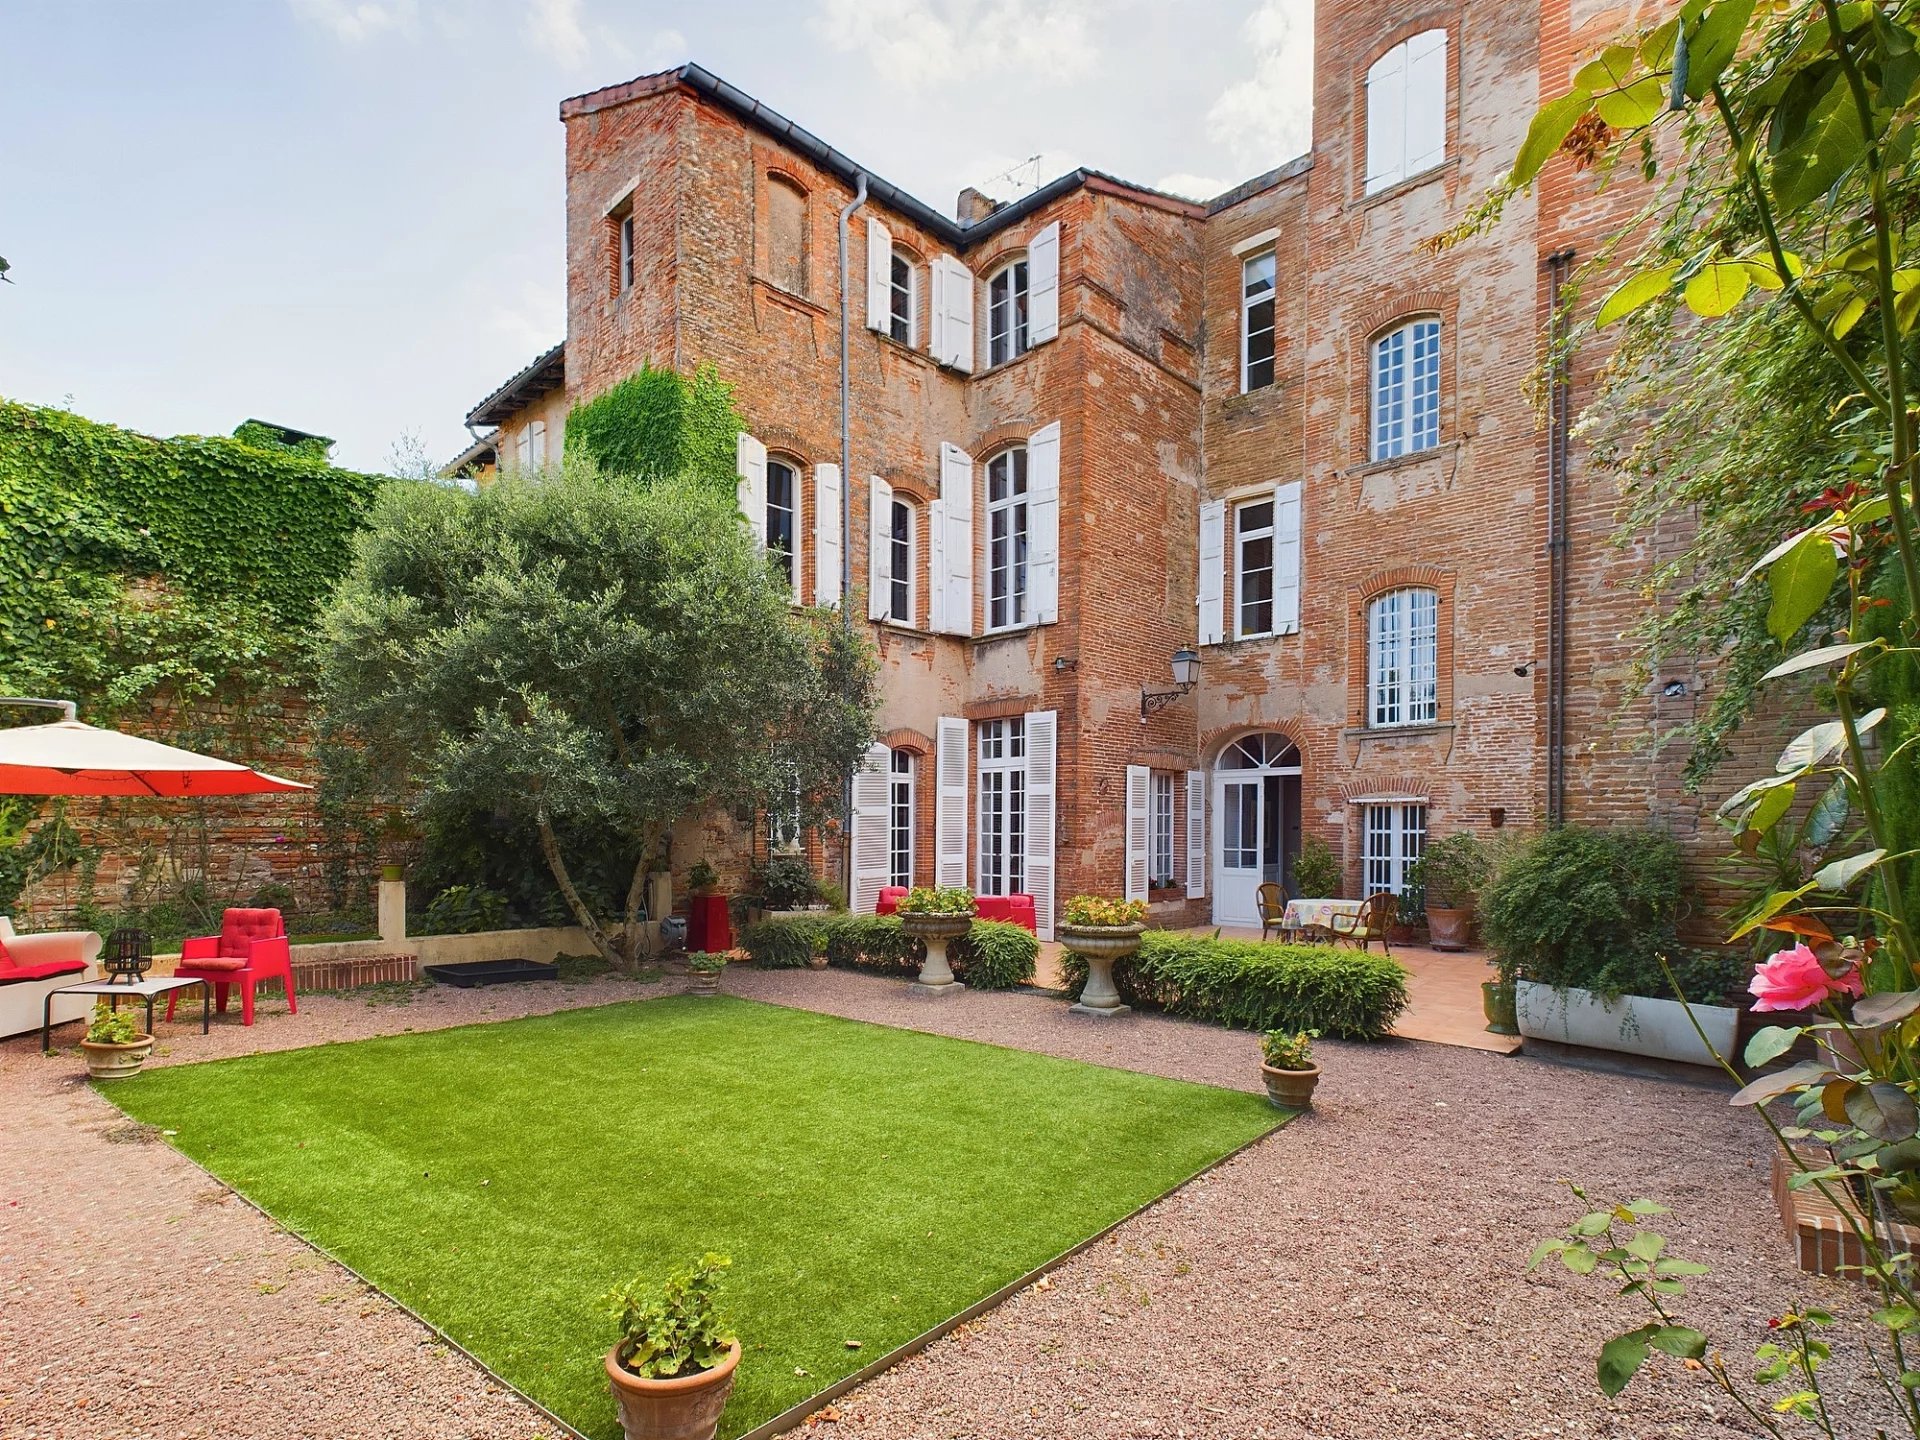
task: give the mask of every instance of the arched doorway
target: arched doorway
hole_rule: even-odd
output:
[[[1301,838],[1301,755],[1294,743],[1278,732],[1255,732],[1227,744],[1214,766],[1214,923],[1220,925],[1259,926],[1258,889],[1263,882],[1279,882],[1292,891],[1292,869]]]

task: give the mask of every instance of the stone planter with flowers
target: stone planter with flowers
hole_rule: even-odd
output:
[[[948,959],[948,944],[971,930],[975,912],[974,892],[964,887],[915,887],[902,901],[897,914],[904,934],[923,943],[927,954],[911,992],[931,999],[956,994],[965,988],[955,978]]]
[[[1107,897],[1080,895],[1067,900],[1057,934],[1064,948],[1087,961],[1087,977],[1078,1001],[1070,1007],[1073,1013],[1109,1018],[1130,1013],[1111,977],[1114,962],[1137,953],[1145,930],[1146,903]]]

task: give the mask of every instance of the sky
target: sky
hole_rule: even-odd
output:
[[[563,131],[556,114],[561,99],[693,59],[937,209],[949,211],[964,184],[1007,195],[1080,165],[1204,198],[1301,153],[1309,143],[1311,0],[376,0],[6,0],[0,18],[0,254],[12,267],[0,289],[0,394],[157,434],[224,434],[250,416],[335,436],[337,463],[382,471],[450,458],[469,442],[461,417],[487,393],[564,335]]]

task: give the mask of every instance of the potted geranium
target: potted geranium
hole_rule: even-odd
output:
[[[1316,1028],[1291,1032],[1276,1030],[1266,1032],[1262,1040],[1262,1075],[1270,1101],[1277,1108],[1301,1110],[1311,1108],[1313,1094],[1322,1071],[1312,1058],[1312,1042],[1320,1033]]]
[[[701,895],[711,893],[719,883],[718,872],[704,859],[694,863],[690,868],[688,874],[688,882],[691,893]]]
[[[729,958],[724,953],[694,952],[687,956],[689,979],[687,994],[703,996],[711,996],[719,993],[720,979]]]
[[[1112,980],[1112,963],[1138,952],[1148,909],[1144,902],[1097,896],[1079,895],[1067,900],[1057,934],[1065,949],[1086,959],[1087,977],[1078,1000],[1071,1008],[1075,1013],[1111,1017],[1129,1012]]]
[[[975,912],[975,896],[966,887],[918,888],[911,889],[899,906],[898,915],[904,934],[925,944],[926,956],[914,986],[915,993],[926,995],[948,995],[964,988],[955,980],[947,955],[948,944],[970,930]]]
[[[714,1304],[721,1273],[730,1266],[730,1259],[709,1252],[698,1264],[677,1270],[658,1288],[638,1277],[607,1297],[621,1337],[606,1357],[605,1366],[627,1440],[712,1440],[735,1379],[742,1347]]]
[[[124,1013],[117,1012],[104,997],[96,1002],[89,1026],[80,1046],[85,1055],[90,1077],[102,1080],[131,1076],[140,1070],[154,1045],[154,1036],[140,1031],[132,1009]]]
[[[1473,833],[1462,831],[1446,835],[1428,843],[1408,878],[1421,891],[1432,948],[1446,951],[1466,950],[1471,944],[1478,895],[1487,882],[1491,861],[1485,844]]]

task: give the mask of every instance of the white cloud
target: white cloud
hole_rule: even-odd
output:
[[[487,330],[506,338],[508,356],[519,356],[499,378],[503,380],[517,368],[544,352],[564,337],[566,328],[566,297],[563,289],[552,284],[526,280],[503,295],[490,296],[485,314]]]
[[[667,28],[656,32],[640,52],[640,69],[649,72],[675,67],[686,63],[691,57],[689,42],[679,29]]]
[[[1068,81],[1090,72],[1099,57],[1092,20],[1097,12],[1093,0],[821,0],[811,25],[829,46],[844,53],[863,53],[882,78],[901,88],[976,82],[982,71],[1025,72]]]
[[[1182,172],[1178,172],[1153,181],[1150,188],[1197,200],[1209,200],[1231,188],[1231,183],[1211,177]]]
[[[411,29],[417,17],[417,0],[288,0],[296,15],[331,32],[339,39],[353,43],[363,42],[385,32]]]
[[[567,68],[579,67],[592,52],[583,21],[582,0],[532,0],[527,19],[526,29],[529,42]]]
[[[1311,145],[1313,33],[1313,0],[1263,0],[1242,29],[1254,57],[1253,74],[1226,89],[1209,109],[1206,127],[1210,138],[1223,146],[1237,163],[1252,170],[1271,167],[1304,152]]]

